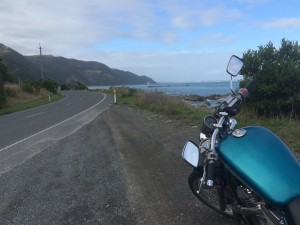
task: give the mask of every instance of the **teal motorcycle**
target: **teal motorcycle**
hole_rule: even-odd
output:
[[[237,92],[232,92],[216,109],[213,115],[204,118],[200,134],[200,141],[198,145],[189,140],[185,145],[182,152],[182,158],[194,168],[188,179],[188,183],[194,195],[205,204],[221,214],[234,218],[238,224],[245,225],[300,225],[300,165],[298,161],[281,139],[269,130],[260,126],[252,126],[236,129],[237,121],[233,117],[240,112],[239,106],[247,97],[249,92],[255,85],[257,81],[253,80]],[[243,61],[238,57],[233,55],[228,63],[227,72],[232,76],[238,76],[243,65]]]

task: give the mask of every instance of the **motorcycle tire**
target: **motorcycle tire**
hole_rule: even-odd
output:
[[[225,216],[229,217],[233,217],[233,213],[231,207],[231,205],[226,205],[226,209],[224,211],[220,210],[220,207],[218,193],[217,188],[215,187],[210,188],[205,185],[202,186],[200,193],[197,193],[199,188],[200,182],[201,177],[202,179],[203,172],[203,168],[200,167],[193,171],[190,175],[188,179],[188,183],[190,188],[195,196],[206,205],[212,209]]]

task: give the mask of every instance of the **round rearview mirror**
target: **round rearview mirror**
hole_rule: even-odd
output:
[[[228,73],[232,76],[237,76],[240,72],[243,66],[243,60],[238,57],[234,55],[232,55],[229,61],[226,72]]]

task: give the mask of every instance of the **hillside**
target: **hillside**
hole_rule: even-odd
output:
[[[0,56],[3,60],[3,62],[6,66],[8,70],[8,73],[16,80],[20,79],[25,80],[32,79],[36,79],[40,78],[40,70],[34,66],[33,66],[29,60],[19,53],[8,47],[0,43]]]
[[[146,76],[139,76],[130,72],[117,69],[113,69],[102,63],[93,61],[85,61],[73,59],[69,59],[62,57],[58,57],[47,55],[42,57],[44,78],[50,78],[55,80],[61,84],[67,83],[71,80],[79,81],[87,85],[121,85],[140,84],[155,83],[152,79]],[[40,56],[25,56],[0,43],[0,56],[3,60],[4,64],[7,66],[9,74],[16,80],[41,79],[41,60]]]

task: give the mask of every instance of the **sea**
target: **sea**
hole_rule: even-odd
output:
[[[186,96],[195,95],[207,97],[207,101],[190,101],[190,104],[194,106],[201,106],[214,107],[219,102],[213,99],[209,99],[209,95],[225,95],[230,93],[230,81],[216,81],[214,82],[200,82],[194,83],[196,82],[186,83],[188,82],[182,83],[170,83],[168,82],[152,84],[142,85],[129,85],[113,86],[116,87],[126,87],[138,89],[142,90],[145,92],[162,92],[169,95],[182,96]],[[88,89],[98,89],[100,90],[112,88],[112,86],[89,86]],[[239,81],[233,81],[232,85],[233,91],[239,87]]]
[[[195,82],[187,83],[172,83],[166,82],[153,84],[141,85],[128,85],[114,86],[117,87],[126,87],[138,89],[142,90],[146,92],[162,92],[169,95],[184,96],[194,95],[205,96],[213,95],[217,94],[220,95],[224,95],[230,92],[230,81],[217,81],[215,82],[201,82],[193,83]],[[113,86],[89,86],[88,89],[108,89]],[[233,89],[235,90],[239,85],[239,81],[233,81]]]

